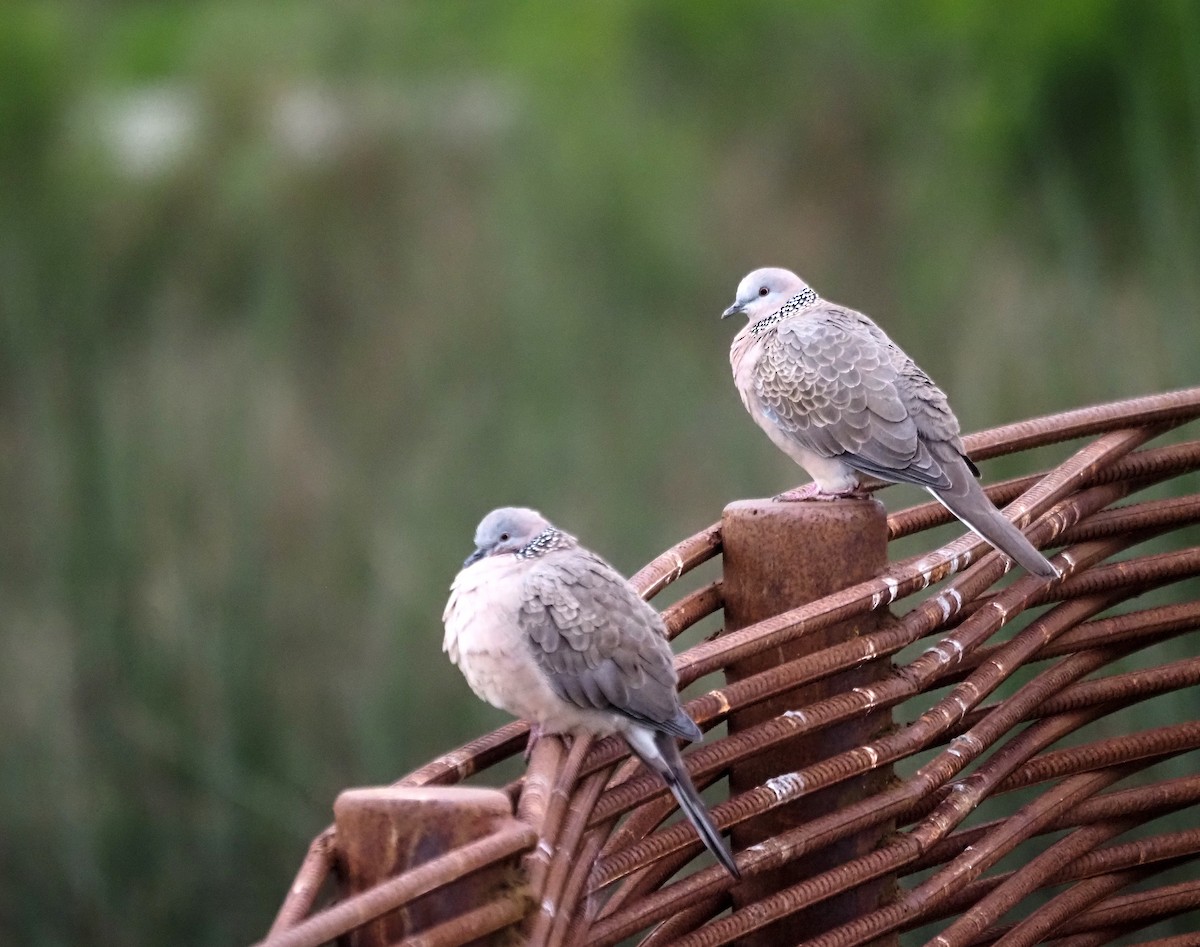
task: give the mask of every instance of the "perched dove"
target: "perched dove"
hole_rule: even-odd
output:
[[[763,268],[753,271],[740,282],[734,302],[722,315],[745,314],[749,321],[731,342],[730,359],[735,382],[746,409],[771,440],[810,474],[814,482],[801,489],[779,495],[779,499],[825,499],[856,494],[863,475],[923,486],[968,527],[1034,574],[1047,577],[1059,575],[1056,569],[989,500],[977,481],[979,471],[964,452],[957,421],[942,390],[866,315],[824,300],[797,275],[782,268]]]
[[[735,878],[741,875],[683,765],[676,739],[701,740],[701,731],[680,705],[671,651],[660,616],[613,567],[529,508],[502,508],[489,513],[478,526],[475,536],[476,549],[455,578],[444,614],[444,648],[480,698],[532,723],[531,743],[542,733],[621,734],[638,757],[662,777],[706,846]]]

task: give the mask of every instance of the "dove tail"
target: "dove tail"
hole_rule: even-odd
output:
[[[930,489],[929,492],[963,523],[993,546],[1013,559],[1030,573],[1047,578],[1059,577],[1059,571],[1024,535],[988,498],[977,482],[972,479],[963,491],[955,493]]]
[[[732,855],[689,776],[674,737],[667,733],[635,727],[626,732],[629,744],[639,758],[662,777],[685,815],[696,830],[702,842],[734,879],[741,879],[741,874]]]

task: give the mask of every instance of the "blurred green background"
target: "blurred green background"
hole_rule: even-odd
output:
[[[732,324],[717,321],[744,272],[766,263],[796,268],[824,295],[872,313],[949,392],[967,431],[1072,406],[1192,384],[1200,374],[1200,5],[1190,1],[858,2],[339,3],[9,3],[0,13],[0,942],[31,945],[235,944],[261,937],[339,788],[388,781],[506,718],[476,701],[441,653],[440,607],[481,515],[498,504],[533,504],[628,571],[715,518],[729,499],[774,493],[805,479],[744,416],[727,371]]]

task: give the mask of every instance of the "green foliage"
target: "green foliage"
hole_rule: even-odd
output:
[[[727,375],[728,326],[716,321],[743,272],[767,262],[796,267],[825,294],[873,313],[948,388],[967,429],[1109,398],[1180,386],[1195,380],[1200,132],[1200,18],[1188,2],[967,4],[943,1],[710,4],[634,2],[334,5],[210,1],[188,4],[8,4],[0,15],[0,792],[0,941],[28,944],[244,943],[260,935],[339,788],[389,780],[503,718],[475,701],[440,652],[440,605],[480,515],[498,504],[532,503],[628,570],[716,517],[725,501],[791,486],[801,475],[745,420]]]

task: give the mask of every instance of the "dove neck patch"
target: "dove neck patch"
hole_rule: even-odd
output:
[[[818,301],[820,297],[811,287],[806,287],[803,291],[788,300],[780,309],[770,316],[751,325],[750,330],[753,335],[757,336],[777,324],[783,319],[812,305]]]
[[[518,558],[526,559],[538,557],[558,547],[561,543],[563,535],[559,530],[548,527],[523,546],[516,554]]]

